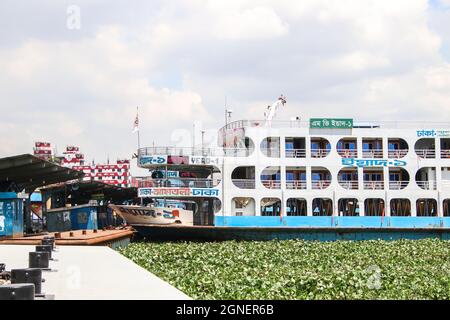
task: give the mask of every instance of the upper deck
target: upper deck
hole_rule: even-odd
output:
[[[363,120],[353,120],[352,129],[406,129],[427,127],[446,128],[450,128],[450,122],[426,121],[385,121]],[[261,127],[281,129],[292,128],[310,128],[312,118],[308,121],[296,120],[274,120],[270,121],[264,120],[239,120],[228,123],[227,125],[218,130],[223,133],[227,129],[252,128],[263,128]]]
[[[417,141],[423,139],[441,139],[442,145],[440,149],[445,151],[445,159],[450,148],[450,122],[404,121],[367,121],[347,119],[347,126],[333,127],[330,122],[334,119],[315,119],[315,121],[328,121],[329,126],[320,124],[313,127],[311,121],[289,120],[270,121],[264,120],[241,120],[232,122],[218,130],[218,144],[214,147],[199,146],[195,147],[163,146],[146,147],[138,150],[139,164],[145,167],[170,164],[185,165],[219,165],[218,157],[247,157],[252,155],[254,147],[259,145],[263,154],[269,157],[282,157],[280,147],[284,143],[286,151],[285,156],[289,158],[300,158],[309,157],[306,153],[310,148],[310,158],[325,158],[332,149],[337,149],[340,154],[357,155],[357,146],[359,141],[365,157],[383,155],[383,149],[398,153],[403,156],[410,150],[414,149],[419,157],[428,158],[434,158],[436,150],[432,152],[434,142],[426,141],[417,145]],[[364,150],[368,140],[378,139],[382,142],[373,144],[369,143],[369,150]],[[402,142],[393,147],[393,143],[398,140]],[[383,145],[382,139],[386,140]]]

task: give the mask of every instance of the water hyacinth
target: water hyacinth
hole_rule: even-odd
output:
[[[330,242],[313,242],[297,240],[258,242],[254,241],[232,241],[220,242],[134,243],[119,251],[125,256],[176,287],[194,299],[369,299],[450,299],[450,241],[430,240],[370,241],[352,242],[348,241]]]

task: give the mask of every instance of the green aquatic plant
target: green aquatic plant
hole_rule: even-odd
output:
[[[257,242],[253,241],[145,243],[133,243],[119,251],[126,257],[175,286],[194,299],[441,299],[450,299],[450,242],[430,239],[413,241],[409,240],[389,241],[361,241],[315,242],[296,240]]]

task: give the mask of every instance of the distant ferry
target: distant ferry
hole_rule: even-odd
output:
[[[349,118],[311,118],[306,121],[296,118],[284,121],[274,120],[276,113],[282,109],[287,100],[281,96],[275,103],[267,108],[264,120],[242,120],[228,123],[218,131],[218,145],[214,147],[149,147],[138,150],[138,166],[153,171],[153,177],[141,180],[137,194],[144,199],[170,199],[194,201],[193,224],[197,226],[239,227],[362,228],[450,228],[450,123],[433,122],[379,121],[359,121]]]

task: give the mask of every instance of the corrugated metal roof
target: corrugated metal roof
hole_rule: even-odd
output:
[[[54,163],[46,161],[29,154],[23,154],[4,158],[0,158],[0,192],[12,191],[19,192],[23,190],[26,192],[33,192],[36,188],[51,184],[63,182],[71,180],[75,180],[83,177],[85,173],[68,168],[62,167]]]

